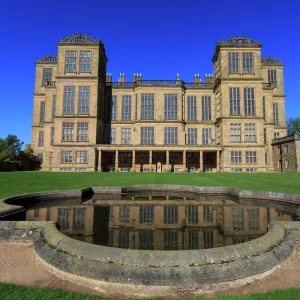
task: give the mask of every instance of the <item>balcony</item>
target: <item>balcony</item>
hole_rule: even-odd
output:
[[[133,88],[141,86],[153,86],[174,87],[187,88],[200,89],[212,89],[215,83],[211,82],[198,82],[200,83],[189,82],[185,83],[184,81],[180,80],[138,80],[134,82],[106,82],[106,86],[108,87],[119,88]]]

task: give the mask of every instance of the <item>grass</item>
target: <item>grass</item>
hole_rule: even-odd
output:
[[[68,300],[103,300],[114,299],[101,296],[87,295],[79,294],[52,289],[46,288],[34,288],[3,283],[0,283],[0,300],[36,300],[40,299],[47,300],[55,300],[59,299]],[[215,296],[208,299],[217,300],[282,300],[296,300],[300,299],[300,289],[289,289],[282,291],[276,291],[268,293],[258,294],[253,294],[233,296]],[[205,298],[199,297],[190,297],[185,300],[199,300]],[[162,298],[148,298],[148,300],[157,300]],[[128,300],[131,298],[127,298]]]
[[[235,187],[240,189],[273,191],[300,194],[300,173],[193,173],[111,173],[65,173],[43,172],[10,172],[8,173],[0,173],[0,198],[23,193],[53,190],[59,190],[78,189],[91,186],[101,186],[144,184],[176,184],[189,185],[212,186],[226,186]]]
[[[189,185],[212,186],[228,186],[243,189],[274,191],[300,194],[300,174],[294,173],[203,173],[195,174],[163,173],[159,174],[155,173],[67,173],[33,172],[13,172],[9,173],[0,173],[0,198],[23,193],[53,190],[57,190],[78,189],[90,186],[103,186],[143,184],[176,184]],[[32,288],[0,283],[0,299],[3,300],[7,299],[11,300],[18,299],[41,299],[45,300],[52,299],[95,300],[93,299],[111,300],[112,298],[77,294],[51,289]],[[209,299],[215,300],[271,300],[285,299],[287,300],[300,299],[300,289],[289,289],[263,294],[254,294],[235,296],[216,296]],[[200,297],[190,298],[191,299],[203,299]]]

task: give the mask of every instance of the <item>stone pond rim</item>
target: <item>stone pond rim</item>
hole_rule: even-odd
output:
[[[165,251],[153,250],[139,250],[115,248],[90,244],[75,240],[63,234],[59,231],[55,222],[15,221],[0,221],[0,242],[23,242],[32,243],[37,255],[43,260],[56,268],[69,273],[106,282],[136,285],[161,286],[167,286],[208,284],[224,282],[240,279],[263,273],[277,266],[291,254],[295,241],[300,240],[300,222],[272,222],[268,233],[261,237],[241,244],[210,249]],[[0,219],[11,214],[17,213],[25,209],[21,205],[29,199],[43,200],[64,197],[83,197],[97,193],[122,193],[140,191],[157,191],[188,192],[206,194],[217,194],[230,195],[243,198],[273,201],[287,204],[300,205],[300,195],[272,192],[240,190],[228,187],[208,187],[177,185],[138,185],[134,186],[104,187],[92,187],[79,190],[42,192],[13,196],[0,200]]]

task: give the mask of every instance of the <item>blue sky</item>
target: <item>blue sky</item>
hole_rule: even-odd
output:
[[[262,55],[278,57],[284,64],[286,104],[286,117],[300,116],[299,68],[300,62],[298,52],[300,48],[299,28],[300,2],[295,0],[276,1],[272,0],[232,1],[198,1],[194,0],[176,1],[155,0],[147,1],[107,1],[101,0],[71,1],[67,0],[59,1],[30,1],[4,0],[1,5],[0,31],[1,35],[0,60],[1,65],[0,80],[1,115],[0,120],[0,137],[5,137],[10,133],[15,134],[26,143],[30,143],[35,69],[35,61],[44,55],[57,53],[57,42],[69,34],[78,33],[88,33],[104,42],[109,61],[107,71],[111,73],[116,81],[119,72],[125,73],[129,81],[134,73],[142,73],[144,79],[174,79],[177,72],[184,81],[192,81],[194,73],[200,73],[202,79],[206,73],[213,73],[212,59],[215,43],[228,37],[241,35],[253,38],[263,44]]]

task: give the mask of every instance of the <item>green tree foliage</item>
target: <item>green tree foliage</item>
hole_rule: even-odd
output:
[[[300,117],[296,117],[298,118],[289,118],[287,121],[287,134],[289,135],[296,134],[300,134]]]
[[[16,135],[8,135],[6,139],[0,138],[0,171],[16,171],[39,170],[41,162],[38,157],[33,154],[32,150],[28,150],[22,151],[22,147],[24,143],[19,140]]]
[[[22,146],[24,143],[19,140],[16,135],[8,135],[6,139],[4,139],[0,138],[0,161],[3,161],[11,158],[15,155],[19,154],[21,152],[22,148]]]

